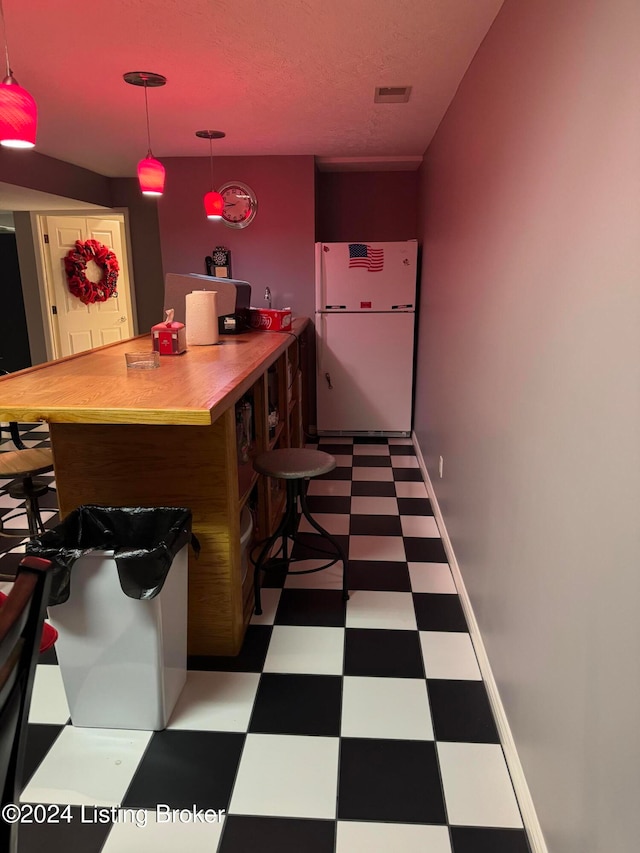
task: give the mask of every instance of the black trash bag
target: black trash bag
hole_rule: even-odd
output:
[[[122,590],[130,598],[141,600],[153,599],[161,590],[174,558],[183,546],[190,543],[198,556],[200,549],[199,541],[191,531],[192,516],[190,509],[171,507],[105,507],[85,504],[73,511],[55,528],[29,541],[26,548],[26,554],[45,558],[53,563],[51,592],[48,606],[65,603],[70,595],[72,566],[78,558],[94,550],[113,551]]]

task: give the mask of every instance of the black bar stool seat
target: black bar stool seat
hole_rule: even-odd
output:
[[[306,487],[309,479],[329,472],[336,467],[335,457],[322,451],[302,448],[287,448],[269,451],[259,454],[252,463],[254,468],[259,474],[286,481],[286,504],[283,516],[277,528],[262,546],[254,570],[255,614],[261,615],[260,572],[285,568],[287,574],[308,574],[323,570],[341,561],[343,566],[343,600],[348,600],[347,571],[346,555],[340,543],[311,516],[306,499]],[[298,535],[297,531],[299,522],[298,503],[302,514],[327,543],[329,550],[304,543],[305,551],[312,551],[323,557],[332,557],[326,564],[313,569],[293,571],[289,568],[291,563],[311,559],[307,553],[303,558],[290,557],[289,542],[296,543]],[[282,536],[281,556],[269,558],[272,548]]]

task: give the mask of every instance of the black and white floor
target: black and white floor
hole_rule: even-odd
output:
[[[24,803],[59,804],[58,823],[21,825],[19,853],[78,850],[84,853],[175,853],[383,853],[527,853],[530,849],[463,613],[411,442],[407,439],[341,439],[321,439],[319,446],[336,456],[336,470],[308,484],[309,505],[320,522],[343,542],[349,558],[351,599],[345,606],[341,599],[339,566],[264,589],[263,616],[254,617],[238,658],[191,658],[187,684],[165,732],[73,728],[54,654],[48,654],[38,668],[30,719]],[[24,439],[36,446],[47,439],[45,426],[25,431]],[[19,558],[15,551],[0,558],[0,571],[10,571]],[[0,514],[13,508],[13,501],[0,490]]]

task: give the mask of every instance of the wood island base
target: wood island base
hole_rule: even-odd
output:
[[[197,560],[191,548],[189,556],[189,593],[188,652],[192,655],[233,655],[238,653],[244,633],[242,614],[242,589],[240,582],[239,549],[231,544],[239,542],[238,487],[230,473],[235,469],[236,439],[233,407],[210,426],[62,424],[50,424],[60,510],[63,516],[82,504],[97,504],[105,506],[183,506],[192,510],[193,530],[201,544],[201,555]]]
[[[192,511],[193,531],[202,546],[199,558],[189,553],[188,654],[202,656],[238,654],[253,610],[253,573],[249,569],[243,579],[240,520],[244,506],[251,507],[255,540],[267,537],[276,526],[284,505],[284,494],[278,481],[258,477],[251,463],[256,454],[277,447],[302,447],[305,440],[302,422],[307,318],[295,319],[291,333],[251,332],[223,339],[219,346],[192,348],[178,357],[162,359],[160,368],[153,371],[126,371],[124,352],[149,345],[148,335],[0,377],[0,419],[27,422],[47,421],[49,425],[60,511],[62,518],[80,505],[186,507]],[[251,441],[238,443],[245,407],[251,407]]]

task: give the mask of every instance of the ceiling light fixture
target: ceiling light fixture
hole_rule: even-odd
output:
[[[20,86],[14,77],[10,65],[7,40],[6,27],[2,0],[0,0],[0,14],[2,21],[6,67],[6,75],[0,85],[0,144],[6,147],[17,148],[33,148],[35,144],[37,123],[37,106],[35,101],[28,91]]]
[[[165,176],[165,169],[161,162],[154,158],[151,149],[147,89],[164,86],[167,82],[165,76],[151,72],[127,72],[123,77],[128,84],[144,87],[146,120],[148,144],[148,155],[138,163],[137,171],[141,194],[152,196],[161,196],[164,190]]]
[[[204,195],[204,206],[208,220],[221,220],[224,209],[224,200],[221,194],[214,189],[213,168],[212,139],[224,138],[226,134],[222,131],[210,130],[203,130],[195,132],[197,137],[209,139],[210,147],[211,181],[212,190]]]

